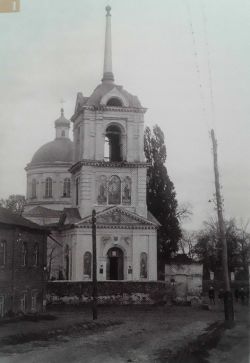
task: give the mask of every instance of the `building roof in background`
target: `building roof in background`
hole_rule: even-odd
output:
[[[0,224],[10,225],[15,226],[23,227],[35,230],[42,230],[44,231],[43,227],[39,226],[38,224],[34,223],[19,215],[14,213],[8,209],[1,207],[0,208]]]
[[[171,258],[170,258],[165,262],[168,264],[185,265],[196,263],[198,263],[198,262],[189,257],[185,254],[177,254],[175,257]]]
[[[42,206],[37,206],[24,213],[24,216],[31,217],[35,217],[54,218],[60,218],[62,211],[50,209]]]

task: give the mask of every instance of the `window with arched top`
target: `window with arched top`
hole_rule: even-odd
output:
[[[69,280],[69,269],[70,257],[69,253],[70,253],[69,245],[67,244],[65,247],[65,279],[68,280]]]
[[[76,206],[78,206],[79,202],[79,189],[80,179],[78,176],[75,181],[75,194],[76,202]]]
[[[143,252],[140,255],[140,277],[143,278],[147,278],[148,276],[148,260],[147,253]]]
[[[113,107],[122,107],[123,105],[121,100],[117,97],[112,97],[107,101],[106,106]]]
[[[108,204],[121,204],[121,181],[119,177],[115,175],[113,175],[110,179],[108,185]]]
[[[36,187],[36,179],[35,178],[33,179],[32,180],[31,195],[32,198],[36,198],[36,192],[37,194]]]
[[[52,178],[48,177],[47,179],[46,177],[45,184],[45,198],[48,198],[52,197]]]
[[[118,161],[116,162],[122,161],[122,135],[121,128],[117,125],[111,125],[107,127],[105,134],[104,156],[105,161]]]
[[[0,266],[4,266],[6,263],[6,252],[7,242],[4,240],[3,239],[0,243]]]
[[[62,130],[61,135],[61,137],[65,137],[65,130]]]
[[[37,242],[34,247],[33,254],[33,262],[34,266],[38,266],[39,264],[39,246]]]
[[[83,260],[83,272],[84,276],[89,276],[87,277],[91,278],[92,268],[92,256],[91,252],[88,251],[84,253]]]
[[[63,197],[70,197],[70,193],[71,183],[70,178],[66,178],[64,179],[63,188]]]
[[[25,242],[22,243],[21,254],[21,265],[23,266],[27,266],[28,262],[28,252],[27,243]]]

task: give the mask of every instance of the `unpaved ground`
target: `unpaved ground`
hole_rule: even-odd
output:
[[[225,333],[217,347],[208,352],[213,347],[204,345],[199,347],[193,343],[197,337],[204,333],[207,327],[219,320],[223,320],[224,316],[221,307],[217,307],[212,311],[204,311],[199,308],[185,307],[111,307],[99,309],[98,325],[92,324],[91,310],[83,311],[65,312],[57,313],[58,319],[53,321],[35,323],[25,322],[25,332],[34,332],[36,340],[23,344],[7,345],[0,347],[0,363],[21,362],[51,363],[78,362],[110,363],[129,362],[161,363],[170,361],[176,363],[201,363],[205,362],[214,363],[225,362],[236,363],[247,363],[248,351],[246,341],[246,326],[248,309],[239,307],[240,314],[236,314],[237,319],[241,315],[241,322],[237,324],[235,328]],[[22,328],[22,322],[0,327],[0,343],[3,336]],[[37,333],[45,330],[46,326],[49,331],[59,332],[55,335],[37,338]],[[192,355],[187,349],[182,355],[174,354],[189,346],[192,341]],[[81,322],[83,329],[67,329],[68,326],[81,326]],[[235,348],[234,355],[229,352]],[[201,355],[196,352],[202,351]],[[177,357],[172,360],[173,355]]]
[[[234,328],[226,330],[223,335],[218,344],[218,345],[209,351],[208,363],[249,363],[250,361],[250,312],[248,307],[237,304],[236,307],[236,315],[235,317],[236,323]]]
[[[106,325],[95,330],[77,331],[67,336],[60,334],[48,340],[38,340],[23,344],[1,346],[0,363],[21,362],[51,363],[78,362],[91,363],[148,362],[166,362],[169,356],[193,340],[199,335],[212,323],[223,318],[223,313],[219,311],[204,311],[199,308],[185,307],[118,307],[100,308],[98,322],[105,321]],[[53,326],[58,329],[60,321],[72,323],[73,321],[77,322],[91,320],[90,312],[78,312],[59,313],[60,317],[57,322],[47,322],[48,328]],[[44,330],[45,322],[39,323],[30,323],[26,324],[26,331],[38,331],[41,326]],[[0,327],[0,337],[2,336],[4,329],[9,329],[10,323],[8,328]],[[109,327],[108,322],[117,324]],[[15,327],[16,322],[12,327],[12,332]]]

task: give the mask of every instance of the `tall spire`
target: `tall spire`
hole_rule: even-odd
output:
[[[112,83],[114,82],[114,78],[112,70],[112,54],[111,33],[111,17],[110,10],[111,12],[111,8],[108,4],[105,9],[106,9],[106,22],[105,43],[104,60],[103,77],[102,82],[107,82]]]

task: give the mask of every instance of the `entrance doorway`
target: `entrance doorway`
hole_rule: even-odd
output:
[[[112,247],[108,252],[107,255],[108,259],[107,264],[107,279],[112,280],[123,280],[124,278],[124,272],[123,274],[124,266],[124,257],[123,252],[120,248],[116,247]]]

